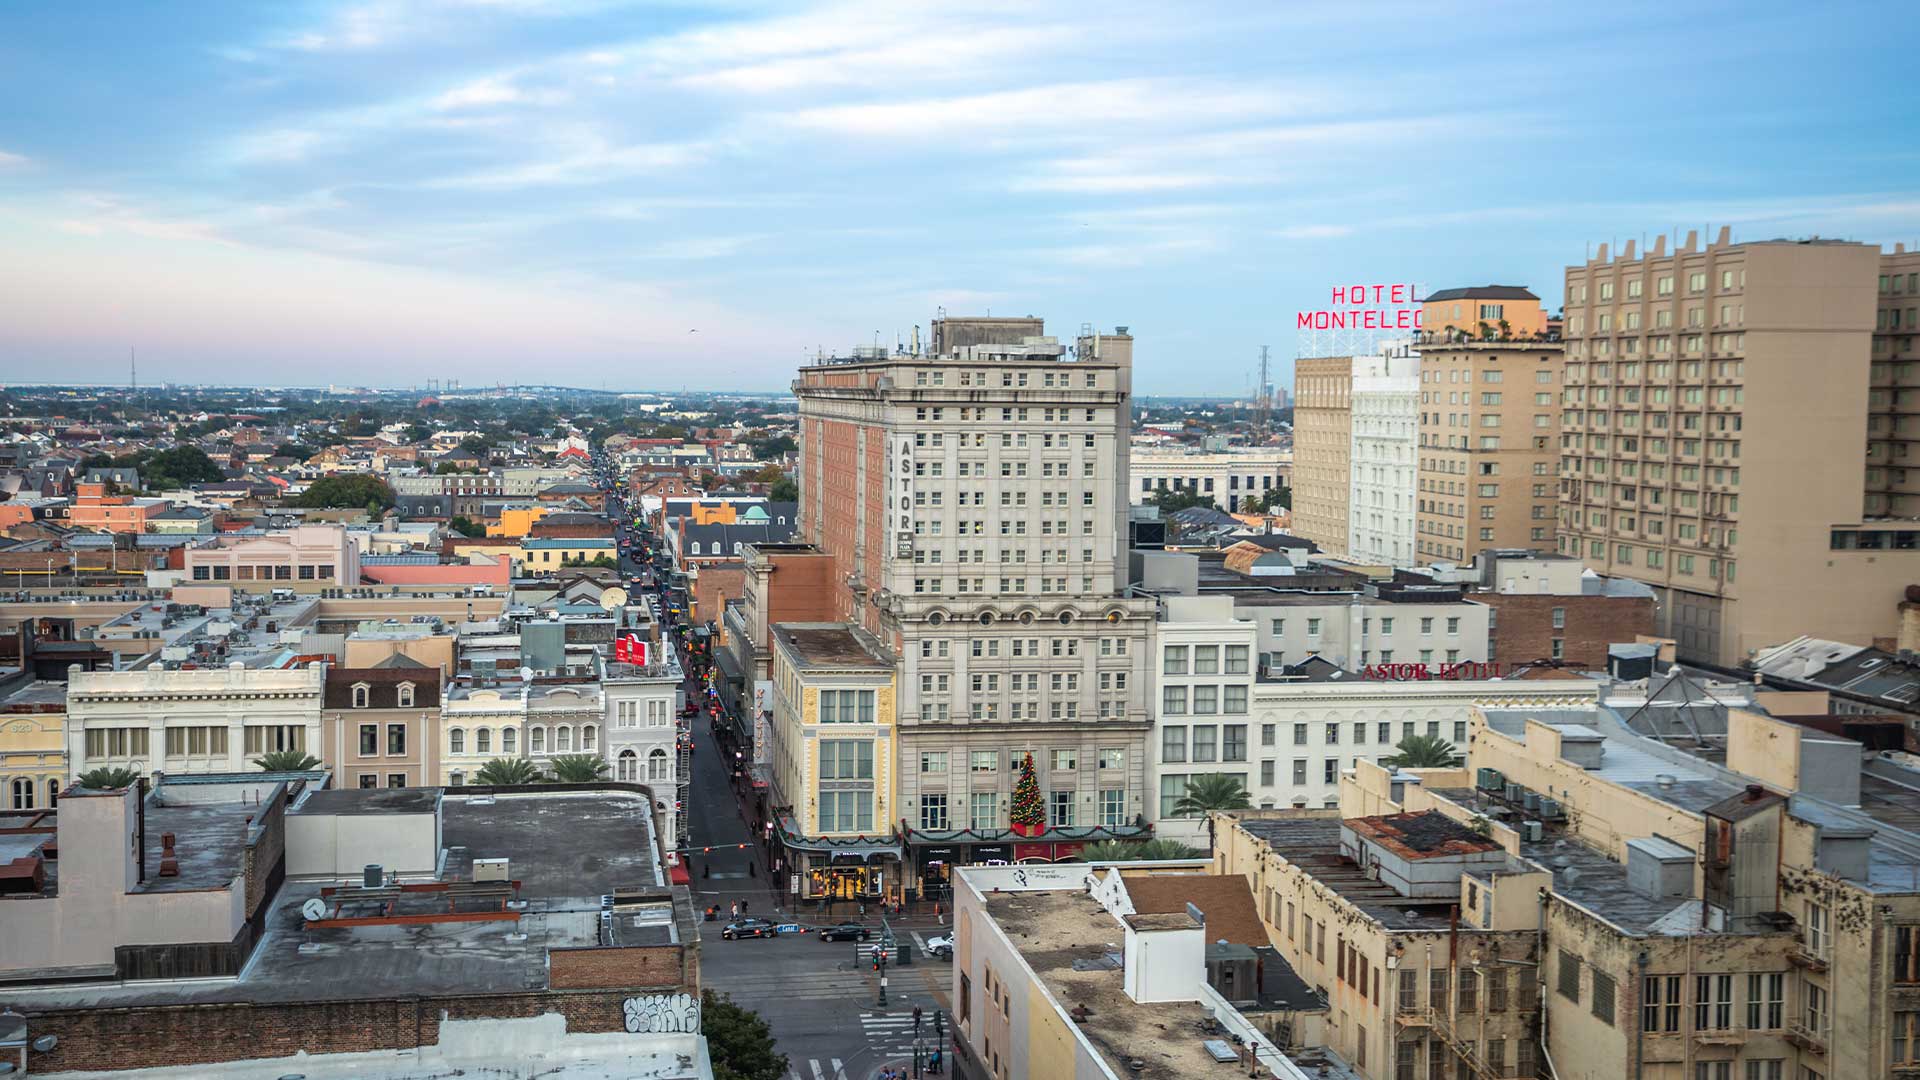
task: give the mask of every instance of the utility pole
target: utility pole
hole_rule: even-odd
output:
[[[1269,346],[1263,345],[1261,349],[1260,374],[1259,385],[1257,392],[1257,432],[1262,442],[1267,438],[1271,411],[1272,395],[1269,372]]]

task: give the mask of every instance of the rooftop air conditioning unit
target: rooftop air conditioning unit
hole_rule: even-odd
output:
[[[1562,816],[1562,809],[1559,801],[1549,798],[1541,798],[1539,802],[1539,812],[1543,820],[1559,820]]]
[[[1527,793],[1523,785],[1509,782],[1504,787],[1504,797],[1507,802],[1518,803],[1522,801]]]
[[[473,882],[506,882],[511,880],[509,873],[509,859],[503,858],[477,858],[473,860]]]
[[[1523,840],[1536,843],[1542,840],[1544,829],[1542,822],[1535,820],[1526,820],[1521,823],[1521,835]]]
[[[1541,802],[1541,796],[1533,792],[1529,791],[1524,794],[1523,805],[1527,812],[1532,813],[1538,813]]]

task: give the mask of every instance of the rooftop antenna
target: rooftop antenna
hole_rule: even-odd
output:
[[[1267,438],[1272,401],[1272,391],[1269,372],[1269,346],[1263,345],[1261,349],[1260,376],[1256,399],[1257,421],[1257,432],[1262,442]]]

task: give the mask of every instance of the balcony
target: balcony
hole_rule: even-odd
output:
[[[1799,944],[1789,952],[1788,959],[1791,964],[1814,973],[1822,973],[1828,970],[1829,962],[1826,957],[1814,952],[1804,944]]]
[[[1815,1031],[1806,1025],[1803,1020],[1795,1019],[1788,1024],[1785,1034],[1787,1040],[1801,1049],[1814,1054],[1825,1056],[1827,1052],[1827,1039],[1825,1033]]]

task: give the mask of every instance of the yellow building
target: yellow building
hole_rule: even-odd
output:
[[[65,743],[66,685],[48,681],[28,681],[17,685],[0,703],[0,796],[5,800],[0,806],[14,811],[51,808],[67,777],[67,756]]]
[[[871,635],[842,623],[785,623],[772,626],[773,719],[767,751],[777,840],[785,850],[786,872],[799,879],[796,900],[829,897],[846,899],[883,898],[900,892],[901,844],[895,825],[901,816],[895,807],[896,691],[892,659]]]
[[[554,508],[548,506],[528,505],[529,506],[506,507],[501,510],[499,522],[487,524],[486,533],[487,537],[522,538],[530,534],[532,526]]]

